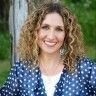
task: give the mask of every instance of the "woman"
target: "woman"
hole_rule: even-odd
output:
[[[90,60],[84,57],[84,52],[82,32],[81,33],[79,25],[76,20],[75,16],[64,6],[58,3],[51,2],[49,3],[44,4],[34,11],[28,18],[25,24],[22,29],[19,42],[18,50],[18,54],[21,59],[15,63],[11,70],[10,74],[5,84],[0,90],[0,95],[3,96],[96,96],[96,64]]]

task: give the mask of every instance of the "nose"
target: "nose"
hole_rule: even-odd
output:
[[[55,32],[52,28],[48,33],[47,38],[50,39],[54,39],[55,37]]]

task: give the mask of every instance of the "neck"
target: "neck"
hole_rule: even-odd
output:
[[[62,70],[64,66],[62,61],[60,57],[60,54],[58,53],[54,54],[40,54],[39,59],[40,68],[42,73],[46,75],[53,75],[57,74]]]
[[[59,53],[53,54],[51,54],[41,53],[39,57],[40,60],[44,62],[43,63],[50,66],[51,65],[56,64],[56,62],[60,61],[60,54]]]

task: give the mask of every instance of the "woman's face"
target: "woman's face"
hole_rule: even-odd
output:
[[[39,30],[38,31],[38,36],[37,34],[38,42],[37,43],[40,49],[40,52],[42,52],[50,54],[57,52],[59,52],[60,48],[62,45],[64,41],[65,34],[64,29],[64,24],[62,18],[58,13],[54,12],[55,13],[51,13],[46,15],[44,20],[43,21]]]

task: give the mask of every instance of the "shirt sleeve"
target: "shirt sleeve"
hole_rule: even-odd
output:
[[[5,80],[5,84],[0,88],[0,96],[17,96],[19,90],[18,85],[18,78],[17,71],[19,67],[19,63],[21,62],[16,62],[11,69],[10,73],[6,81]]]
[[[94,94],[95,96],[96,94],[96,62],[91,62],[91,71],[89,83],[91,87],[92,91]]]
[[[80,75],[79,75],[81,78],[83,82],[82,83],[84,84],[85,88],[88,92],[89,94],[90,92],[90,96],[96,96],[96,62],[94,62],[94,61],[90,59],[85,57],[86,58],[81,59],[79,62],[79,67],[78,65]],[[85,84],[86,84],[86,85],[85,86]],[[88,96],[89,96],[89,95],[88,94]]]

